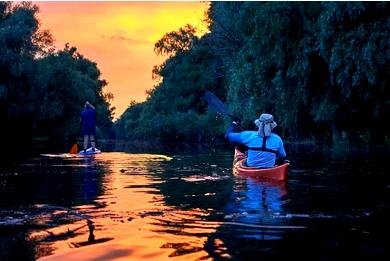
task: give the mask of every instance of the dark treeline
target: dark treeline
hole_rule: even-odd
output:
[[[110,108],[109,102],[112,98],[112,93],[103,93],[103,88],[107,83],[100,78],[100,72],[96,64],[79,54],[76,48],[66,45],[63,50],[55,51],[50,32],[41,28],[36,17],[39,8],[30,3],[23,3],[0,2],[0,132],[2,139],[2,143],[7,145],[7,152],[11,149],[23,151],[33,143],[58,149],[66,149],[78,134],[80,126],[80,113],[86,100],[97,106],[98,137],[106,137],[113,134],[112,119],[113,108]]]
[[[388,119],[390,106],[389,76],[390,48],[390,3],[386,2],[212,2],[204,20],[210,31],[199,39],[196,35],[196,29],[189,25],[174,32],[167,33],[155,46],[155,53],[168,57],[165,62],[153,69],[153,76],[161,81],[148,93],[148,99],[142,103],[132,103],[116,124],[118,135],[128,139],[156,138],[166,141],[204,141],[216,136],[221,137],[228,121],[215,117],[215,112],[210,112],[203,98],[203,94],[206,89],[210,90],[226,102],[234,114],[242,118],[244,125],[251,129],[253,120],[263,112],[274,114],[283,137],[289,140],[309,140],[326,143],[342,142],[383,144],[389,137]]]

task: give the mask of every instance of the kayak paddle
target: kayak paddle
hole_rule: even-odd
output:
[[[234,121],[236,121],[238,126],[242,127],[240,123],[240,119],[237,117],[232,116],[228,109],[226,107],[224,103],[213,93],[209,91],[206,91],[204,96],[209,106],[218,113],[229,117]]]

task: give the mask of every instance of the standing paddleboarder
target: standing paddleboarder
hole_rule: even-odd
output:
[[[84,109],[81,113],[81,122],[82,120],[81,135],[83,136],[84,140],[83,146],[84,152],[85,153],[87,149],[88,145],[89,140],[90,141],[92,149],[92,151],[95,151],[95,146],[96,126],[95,122],[96,118],[96,111],[94,106],[87,101],[85,103]]]

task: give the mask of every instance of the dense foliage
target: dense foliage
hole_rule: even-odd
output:
[[[174,33],[168,33],[162,39],[167,39],[170,35],[180,42],[176,44],[162,44],[158,42],[155,46],[156,53],[169,54],[171,58],[167,59],[161,66],[155,67],[153,73],[161,78],[161,82],[153,89],[148,92],[148,98],[146,102],[138,104],[133,102],[117,122],[118,133],[128,139],[145,138],[156,138],[171,141],[198,141],[217,132],[222,132],[221,124],[215,123],[215,114],[206,113],[206,104],[202,99],[204,90],[209,89],[214,90],[223,89],[222,79],[215,77],[217,62],[206,41],[201,41],[196,37],[194,27],[187,26]]]
[[[156,54],[167,55],[167,60],[153,70],[154,77],[161,80],[149,93],[148,99],[142,103],[132,103],[117,123],[118,134],[129,139],[154,137],[171,141],[198,141],[221,135],[227,122],[215,117],[215,113],[209,111],[202,95],[206,89],[213,91],[227,103],[234,114],[242,118],[244,125],[250,127],[253,120],[262,112],[272,113],[281,127],[282,136],[291,140],[309,139],[327,143],[344,141],[381,143],[389,137],[388,118],[390,106],[389,78],[390,46],[390,3],[386,2],[212,2],[205,19],[210,31],[200,38],[196,37],[194,27],[188,26],[167,34],[155,45]]]
[[[1,120],[0,131],[4,141],[8,146],[7,150],[14,148],[25,150],[33,140],[41,142],[45,141],[56,149],[70,147],[71,138],[78,135],[80,124],[80,113],[86,99],[97,106],[98,137],[106,137],[112,134],[112,109],[109,104],[112,94],[103,92],[103,88],[107,83],[100,79],[100,73],[96,64],[79,54],[75,47],[66,46],[63,50],[55,51],[52,38],[49,31],[41,29],[36,17],[37,7],[29,3],[14,4],[10,2],[0,2],[0,116]]]

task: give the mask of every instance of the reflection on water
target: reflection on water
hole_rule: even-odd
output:
[[[284,228],[290,228],[287,221],[276,218],[284,214],[284,196],[286,196],[287,192],[286,182],[283,181],[279,182],[263,181],[252,178],[238,178],[234,188],[234,201],[231,201],[227,206],[227,213],[224,218],[237,223],[251,224],[251,231],[241,236],[258,238],[270,240],[271,239],[280,239],[283,234],[283,230],[278,229],[281,225]],[[252,228],[257,228],[257,230],[253,230]],[[257,225],[255,224],[261,224],[261,226]],[[292,228],[299,228],[297,227],[291,227]]]
[[[315,259],[334,259],[351,253],[364,257],[374,257],[379,259],[386,256],[385,231],[388,227],[386,216],[389,209],[389,178],[384,174],[386,170],[377,166],[375,159],[367,159],[364,165],[356,165],[361,159],[334,159],[328,162],[314,156],[309,160],[301,154],[292,155],[291,159],[294,163],[287,182],[273,182],[232,175],[232,151],[200,154],[162,155],[118,153],[104,153],[91,157],[76,157],[66,154],[41,156],[21,162],[2,164],[0,168],[0,182],[1,201],[0,224],[0,259],[32,260],[38,258],[46,260],[172,260],[230,260],[277,259],[288,256]]]

